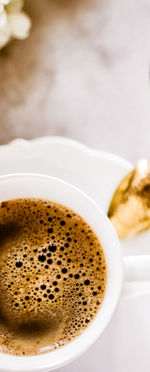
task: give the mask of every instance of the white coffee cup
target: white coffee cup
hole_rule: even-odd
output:
[[[95,318],[83,333],[73,341],[62,347],[57,350],[34,356],[16,356],[0,353],[0,371],[15,372],[41,372],[54,370],[67,364],[79,356],[89,348],[97,338],[101,336],[104,330],[107,326],[113,315],[120,297],[122,289],[124,269],[123,261],[119,242],[118,238],[110,222],[104,213],[94,201],[84,193],[75,187],[59,179],[39,174],[14,174],[0,177],[0,202],[11,199],[16,198],[28,197],[43,198],[57,202],[69,207],[80,214],[89,224],[94,230],[101,242],[105,253],[108,271],[107,286],[104,300]],[[128,280],[132,280],[138,276],[143,280],[150,277],[150,258],[141,257],[135,261],[138,266],[139,270],[138,274],[130,259],[126,263],[126,268]],[[143,266],[141,271],[141,265]]]

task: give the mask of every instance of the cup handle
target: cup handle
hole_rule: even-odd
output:
[[[138,256],[132,256],[124,257],[124,276],[125,282],[124,280],[123,295],[125,296],[142,295],[150,293],[150,255],[140,255]]]

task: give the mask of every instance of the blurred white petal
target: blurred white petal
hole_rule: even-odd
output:
[[[2,4],[0,4],[0,15],[4,10],[4,5]]]
[[[27,37],[28,36],[31,25],[31,22],[29,18],[26,14],[22,12],[23,13],[13,14],[9,14],[8,17],[8,22],[11,28],[12,36],[19,39],[23,39]]]
[[[10,0],[0,0],[0,4],[6,5],[9,4]]]
[[[31,25],[31,23],[30,18],[25,14],[27,13],[22,12],[22,9],[24,5],[24,0],[0,0],[0,49],[5,46],[6,43],[12,38],[23,39],[27,37],[28,36]]]
[[[0,14],[0,32],[1,30],[2,29],[3,29],[7,23],[7,15],[5,11],[4,12]]]

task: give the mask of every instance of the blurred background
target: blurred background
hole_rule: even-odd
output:
[[[25,0],[25,8],[32,21],[32,26],[29,38],[23,41],[14,40],[0,52],[0,145],[19,137],[30,139],[41,136],[53,135],[66,136],[82,142],[92,147],[118,154],[133,162],[142,157],[150,157],[150,83],[149,78],[150,56],[150,4],[149,0],[34,0]]]

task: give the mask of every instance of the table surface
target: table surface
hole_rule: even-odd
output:
[[[33,23],[30,37],[24,41],[14,41],[0,53],[0,110],[1,114],[0,127],[0,144],[4,144],[17,137],[23,137],[27,139],[45,135],[55,135],[71,137],[95,148],[119,154],[129,160],[134,162],[141,157],[150,157],[149,137],[150,133],[150,94],[149,90],[150,42],[150,0],[128,0],[124,1],[114,0],[26,0],[26,8],[32,19]]]

